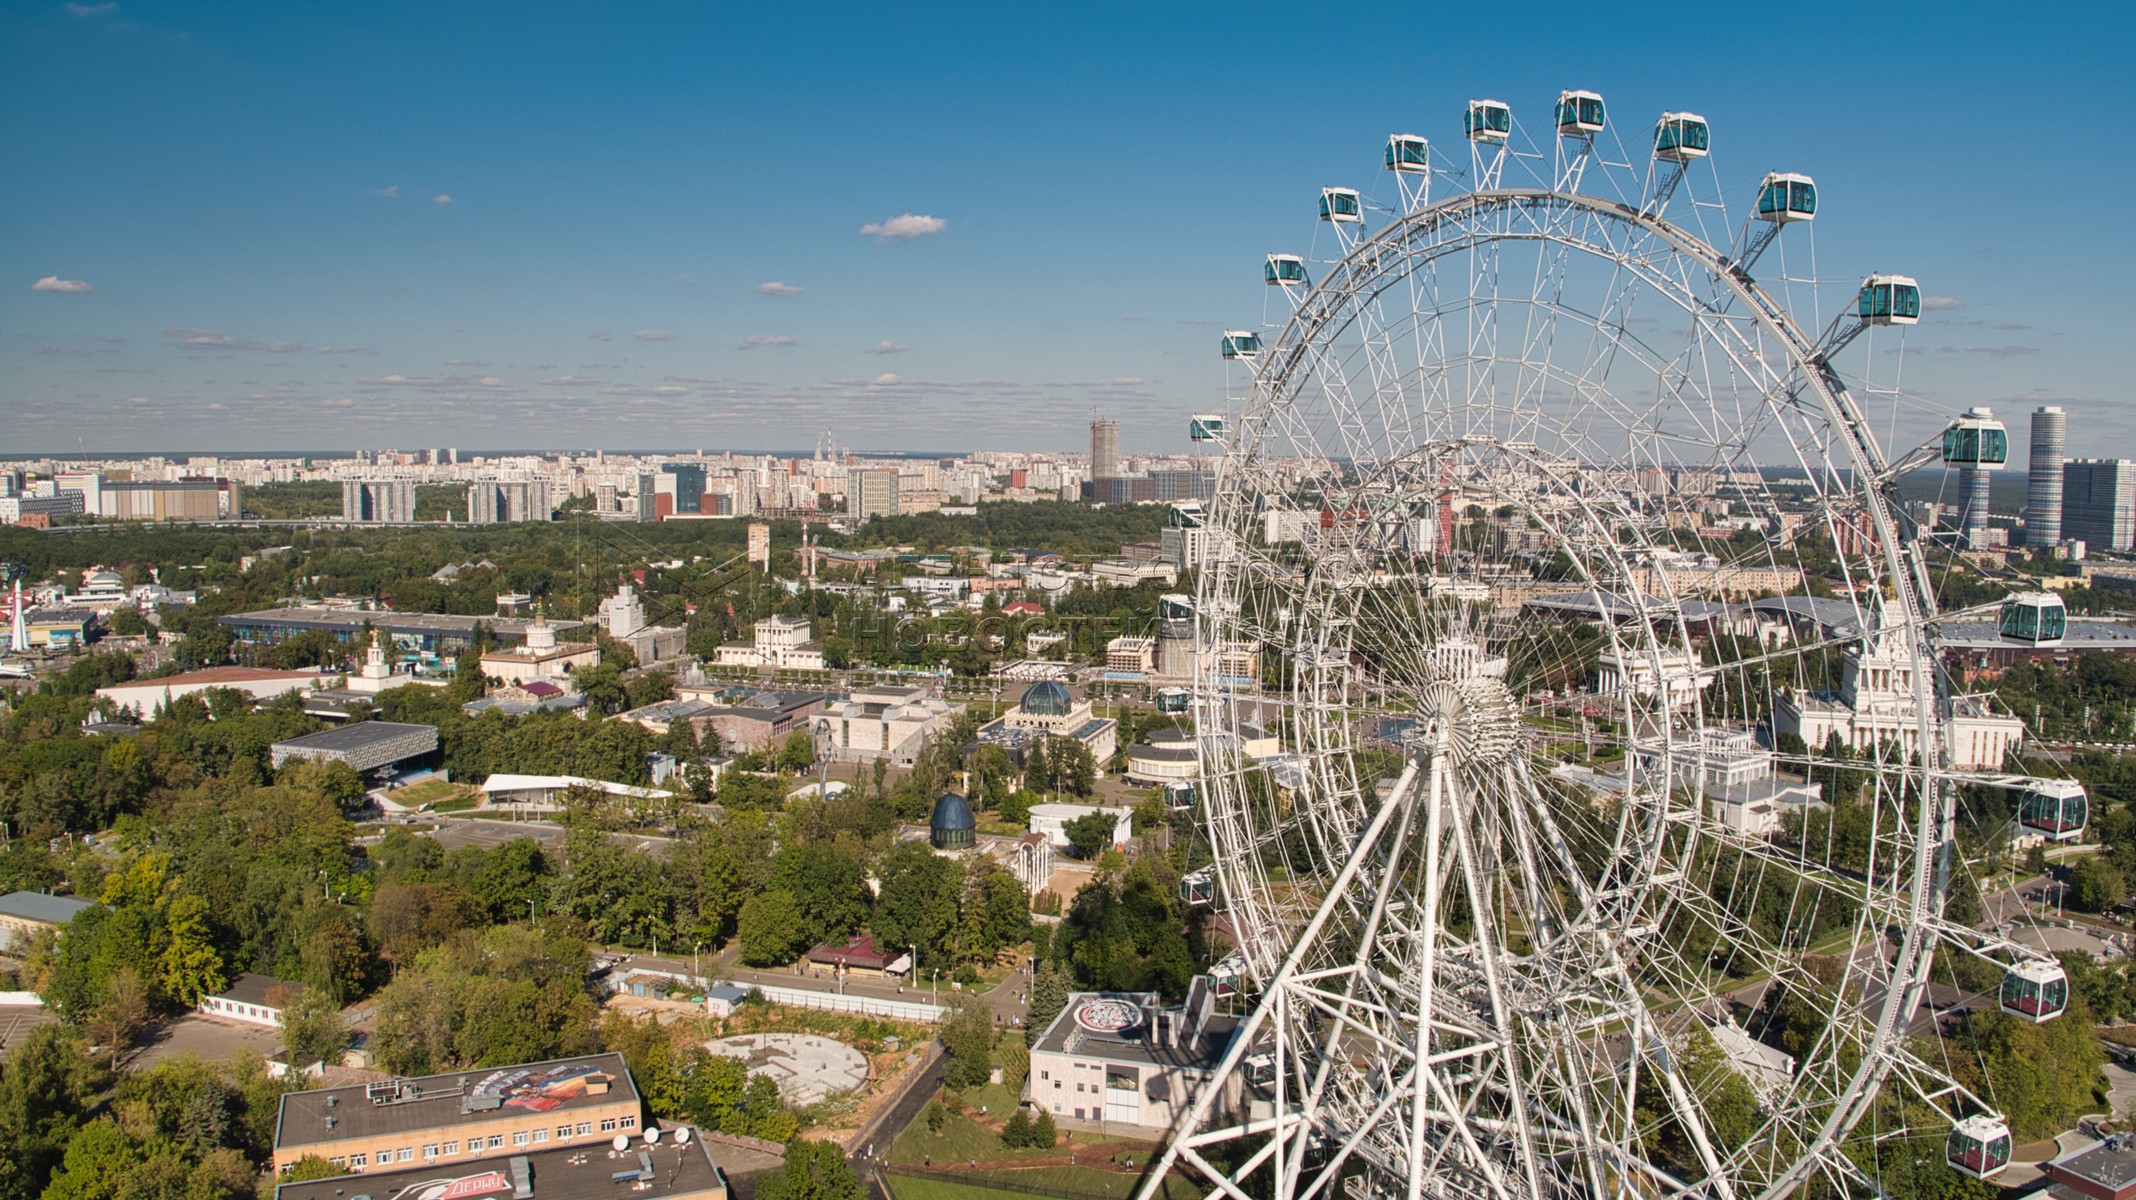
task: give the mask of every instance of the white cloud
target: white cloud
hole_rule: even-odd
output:
[[[798,340],[792,336],[782,335],[751,335],[744,338],[737,348],[744,350],[751,350],[760,348],[789,347],[798,345]]]
[[[872,347],[865,349],[865,353],[878,356],[889,355],[907,352],[910,348],[889,339],[884,339]]]
[[[901,241],[939,234],[946,229],[947,220],[933,216],[905,213],[881,222],[873,222],[863,225],[860,230],[861,235],[875,237],[880,242]]]
[[[662,342],[671,340],[672,335],[666,331],[660,330],[641,330],[635,332],[633,336],[637,340],[645,342]]]
[[[1966,301],[1957,297],[1932,295],[1925,297],[1922,301],[1922,309],[1930,311],[1943,311],[1960,310],[1967,307]]]
[[[1123,375],[1116,376],[1112,383],[1116,386],[1138,386],[1145,383],[1144,377]]]
[[[781,281],[766,281],[756,286],[755,291],[761,295],[781,297],[788,297],[801,295],[805,291],[802,287],[788,284]]]
[[[449,194],[442,193],[437,195],[433,198],[433,203],[437,205],[450,205],[454,203],[453,197]]]
[[[897,374],[887,372],[877,376],[872,383],[878,386],[886,386],[898,384],[903,382],[903,377]]]
[[[599,342],[607,342],[611,340],[611,335],[609,331],[603,330],[593,330],[588,333],[588,338]]]
[[[65,11],[78,18],[86,18],[111,14],[119,9],[119,3],[109,1],[98,3],[81,3],[71,0],[63,5]]]
[[[91,293],[94,289],[87,281],[64,279],[56,275],[50,275],[39,279],[31,285],[32,291],[73,294]]]
[[[394,199],[399,198],[399,188],[397,184],[373,191],[367,194],[383,198]]]

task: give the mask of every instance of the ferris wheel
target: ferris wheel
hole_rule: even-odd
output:
[[[1179,1174],[1222,1196],[1780,1197],[1814,1181],[1846,1195],[1918,1169],[1991,1176],[2010,1161],[2011,1133],[1977,1073],[1952,1060],[1936,1014],[1970,1004],[2040,1022],[2067,1005],[2068,981],[2044,951],[1945,911],[1972,869],[1959,849],[2017,831],[2067,839],[2084,828],[2082,788],[2002,773],[2014,718],[1954,689],[1939,665],[1938,556],[1895,498],[1898,475],[1935,463],[1973,474],[2001,465],[2008,439],[1984,409],[1954,419],[1866,379],[1922,308],[1913,278],[1868,274],[1824,320],[1807,235],[1820,198],[1811,176],[1777,170],[1732,195],[1713,166],[1706,120],[1668,111],[1627,151],[1595,92],[1566,91],[1532,140],[1500,101],[1470,101],[1452,154],[1413,133],[1387,139],[1381,200],[1351,186],[1322,189],[1313,244],[1265,257],[1266,320],[1222,334],[1237,409],[1195,416],[1191,435],[1222,450],[1193,610],[1204,861],[1181,888],[1235,944],[1247,1007],[1152,1173],[1145,1197]],[[2005,605],[2004,633],[2034,640],[2064,627],[2050,597]],[[1930,994],[1958,958],[1991,967],[1991,984]],[[1282,754],[1244,753],[1278,709]],[[1968,811],[1962,786],[2010,804]]]

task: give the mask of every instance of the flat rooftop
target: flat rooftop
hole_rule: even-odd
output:
[[[388,1200],[402,1196],[428,1195],[430,1186],[442,1186],[451,1200],[506,1200],[516,1194],[515,1172],[523,1162],[528,1200],[606,1200],[626,1194],[637,1200],[681,1200],[726,1196],[726,1183],[704,1140],[694,1136],[680,1145],[670,1133],[655,1145],[633,1137],[621,1152],[609,1142],[536,1150],[453,1164],[420,1164],[398,1171],[371,1171],[277,1186],[275,1200],[357,1200],[360,1196]]]
[[[502,1107],[537,1112],[562,1112],[621,1103],[638,1104],[639,1096],[621,1054],[609,1053],[505,1068],[481,1069],[398,1080],[385,1084],[361,1084],[291,1093],[282,1096],[277,1123],[276,1150],[377,1135],[401,1134],[496,1120]],[[374,1103],[372,1090],[398,1083],[397,1099]]]
[[[1179,1042],[1173,1046],[1159,1035],[1155,996],[1131,993],[1075,993],[1031,1049],[1124,1064],[1203,1070],[1211,1068],[1219,1061],[1242,1022],[1236,1016],[1210,1015],[1197,1038],[1184,1010],[1170,1010],[1167,1019],[1177,1019]],[[1123,1018],[1131,1023],[1118,1025]]]
[[[310,751],[330,751],[345,752],[361,750],[407,736],[427,734],[434,747],[437,733],[433,725],[366,720],[301,736],[276,743],[275,746]]]
[[[76,914],[93,906],[93,902],[73,897],[63,897],[28,891],[18,891],[0,896],[0,915],[30,921],[59,925],[67,924]]]

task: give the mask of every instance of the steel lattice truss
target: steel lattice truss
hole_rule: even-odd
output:
[[[1236,939],[1253,1001],[1245,1025],[1152,1176],[1185,1173],[1217,1195],[1310,1197],[1333,1191],[1433,1197],[1776,1197],[1816,1179],[1841,1192],[1874,1191],[1891,1153],[1940,1164],[1945,1121],[1989,1105],[1960,1086],[1916,1022],[1944,924],[1957,803],[1939,730],[1952,702],[1935,662],[1933,590],[1924,560],[1886,497],[1892,432],[1915,424],[1897,398],[1858,400],[1826,360],[1836,336],[1813,337],[1782,301],[1791,280],[1774,252],[1771,289],[1752,276],[1771,231],[1751,219],[1726,249],[1693,231],[1728,226],[1718,191],[1699,197],[1681,164],[1612,168],[1592,139],[1561,139],[1547,156],[1476,144],[1465,168],[1398,174],[1399,200],[1323,228],[1309,279],[1270,286],[1273,318],[1228,434],[1198,587],[1195,721],[1205,768],[1204,825],[1225,929]],[[1852,657],[1898,730],[1859,762],[1867,828],[1800,810],[1778,836],[1746,834],[1696,785],[1784,703],[1841,685]],[[1804,569],[1846,581],[1836,598],[1854,623],[1717,631],[1716,599],[1802,592]],[[1242,758],[1237,650],[1257,651],[1294,758],[1277,773]],[[1524,614],[1540,565],[1617,616],[1596,627]],[[1731,1027],[1788,1012],[1792,1067],[1768,1071],[1722,1043]],[[1606,662],[1622,684],[1590,718],[1551,718],[1544,697],[1591,680]],[[1621,774],[1568,772],[1564,760],[1617,752]],[[1501,182],[1531,166],[1550,175],[1527,188]]]

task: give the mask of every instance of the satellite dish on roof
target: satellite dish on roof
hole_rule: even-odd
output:
[[[644,1140],[647,1145],[657,1145],[660,1139],[660,1130],[657,1128],[649,1128],[644,1131]]]
[[[618,1152],[624,1152],[629,1148],[630,1140],[628,1134],[617,1134],[612,1140],[612,1149]]]
[[[675,1140],[678,1145],[687,1145],[692,1137],[692,1130],[688,1127],[682,1127],[675,1131]]]

